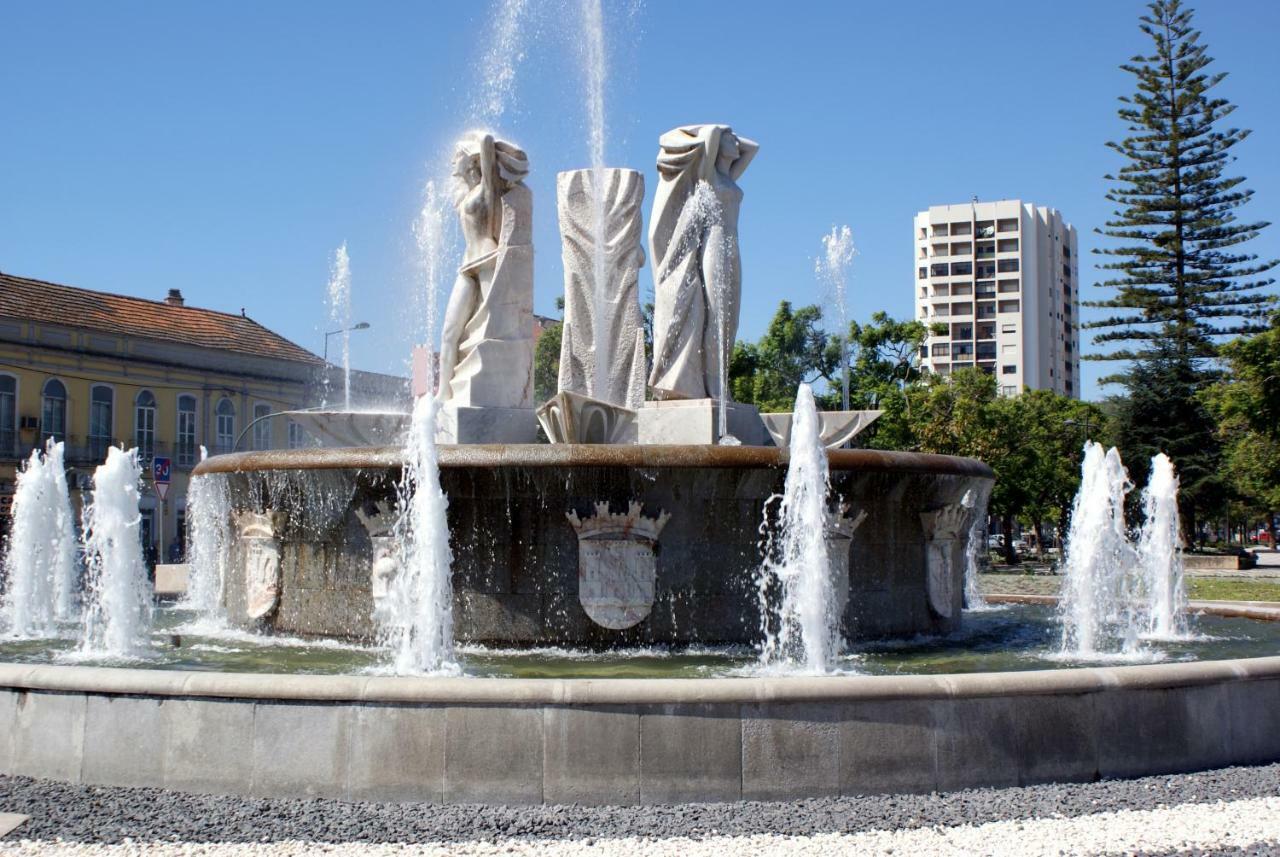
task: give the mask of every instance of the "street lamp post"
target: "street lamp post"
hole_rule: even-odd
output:
[[[327,356],[330,337],[337,335],[354,331],[365,330],[370,328],[370,324],[366,322],[361,322],[351,327],[328,332],[325,333],[324,350],[324,359],[327,364],[328,361]]]

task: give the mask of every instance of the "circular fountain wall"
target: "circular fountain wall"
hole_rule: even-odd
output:
[[[758,447],[560,445],[440,446],[440,479],[449,501],[448,521],[454,555],[455,634],[461,641],[519,645],[550,644],[603,648],[660,643],[758,643],[761,631],[758,585],[763,522],[784,484],[787,451]],[[231,621],[288,634],[365,638],[373,636],[374,599],[391,576],[402,450],[392,447],[245,453],[215,457],[200,464],[196,474],[226,474],[236,525],[225,597]],[[988,488],[993,472],[979,461],[935,455],[846,450],[829,452],[833,500],[840,508],[827,535],[845,637],[852,639],[951,631],[960,622],[967,528],[972,512],[962,503],[968,491]]]

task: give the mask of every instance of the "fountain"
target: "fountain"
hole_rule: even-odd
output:
[[[196,613],[202,620],[216,627],[225,621],[222,602],[228,568],[227,555],[231,546],[231,504],[226,480],[217,477],[193,476],[190,482],[187,496],[188,546],[188,586],[181,606]],[[206,447],[200,446],[200,462],[208,457]]]
[[[737,182],[759,148],[724,124],[682,125],[660,136],[648,255],[656,296],[653,366],[646,366],[638,303],[644,180],[639,170],[604,169],[604,47],[600,0],[584,0],[592,164],[560,173],[557,188],[567,306],[559,392],[536,413],[552,443],[536,444],[532,385],[532,209],[526,152],[503,133],[477,129],[452,146],[448,183],[428,181],[416,230],[422,266],[423,340],[434,341],[437,287],[454,278],[440,333],[440,381],[416,403],[404,441],[363,436],[360,444],[235,453],[204,458],[193,472],[193,587],[182,605],[150,610],[138,542],[138,457],[114,448],[97,474],[84,543],[90,566],[82,645],[54,636],[0,642],[0,716],[7,724],[0,773],[100,783],[272,796],[459,802],[616,803],[770,799],[1093,779],[1280,759],[1280,740],[1261,717],[1280,692],[1279,633],[1248,617],[1278,618],[1255,608],[1202,618],[1209,636],[1159,641],[1171,663],[1099,668],[1105,660],[1148,655],[1179,615],[1173,471],[1151,485],[1142,569],[1124,531],[1125,472],[1117,454],[1089,445],[1074,512],[1060,630],[1051,611],[1031,605],[977,613],[973,581],[993,473],[983,462],[957,457],[845,448],[875,412],[817,412],[811,389],[799,389],[795,414],[764,414],[730,399],[725,368],[743,298],[737,228],[743,196]],[[476,123],[490,128],[505,116],[520,59],[525,0],[499,3],[481,69]],[[6,559],[11,604],[18,580],[44,580],[27,528]],[[465,244],[451,254],[444,224],[455,217]]]
[[[139,489],[142,471],[136,450],[126,451],[113,447],[108,449],[106,461],[95,470],[92,495],[84,514],[87,573],[84,630],[80,650],[83,654],[117,658],[136,655],[147,644],[151,618],[151,599],[140,539]]]
[[[842,373],[842,409],[847,412],[850,408],[849,371],[849,322],[847,302],[848,269],[856,252],[853,244],[851,228],[846,225],[838,229],[833,226],[831,232],[822,238],[823,254],[818,257],[815,266],[818,277],[829,289],[837,315]]]
[[[797,398],[785,485],[775,525],[766,520],[762,526],[769,540],[760,583],[763,642],[761,650],[761,664],[766,670],[781,666],[788,671],[821,675],[830,671],[839,648],[840,633],[836,595],[828,546],[828,532],[831,525],[827,499],[830,488],[828,460],[819,436],[817,410],[811,388],[802,383]]]
[[[345,241],[335,252],[327,293],[330,323],[337,326],[341,333],[342,361],[344,385],[344,411],[351,411],[350,388],[350,339],[351,317],[351,287],[349,257]]]
[[[1144,520],[1137,542],[1137,554],[1149,605],[1145,632],[1148,637],[1163,640],[1185,638],[1188,632],[1186,613],[1187,601],[1183,576],[1182,548],[1177,498],[1179,483],[1172,461],[1162,452],[1152,458],[1149,479],[1142,496]]]
[[[71,619],[75,569],[75,535],[64,465],[64,444],[50,440],[43,453],[34,450],[18,475],[13,507],[13,531],[3,565],[7,587],[3,603],[3,616],[6,633],[19,637],[42,637],[54,633],[56,621]]]

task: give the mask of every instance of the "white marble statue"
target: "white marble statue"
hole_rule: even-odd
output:
[[[728,391],[721,391],[721,362],[728,359],[737,331],[741,288],[738,223],[742,192],[736,183],[759,149],[756,143],[736,135],[728,125],[691,125],[674,129],[661,136],[657,164],[660,177],[648,232],[655,283],[654,360],[648,384],[655,399],[719,398]]]
[[[443,326],[440,360],[439,397],[443,403],[457,407],[528,408],[532,406],[533,329],[532,324],[533,263],[531,193],[522,182],[528,172],[528,158],[522,150],[487,133],[473,132],[458,142],[454,162],[454,200],[465,241],[465,255],[447,305]]]
[[[586,169],[559,173],[557,183],[557,198],[565,281],[565,305],[558,388],[633,410],[644,405],[646,372],[643,323],[639,295],[639,269],[646,259],[641,244],[644,178],[637,170],[602,169],[601,197],[598,201],[594,170]],[[603,232],[603,253],[597,256],[597,228]]]

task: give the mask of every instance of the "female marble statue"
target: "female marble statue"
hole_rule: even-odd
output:
[[[740,304],[741,276],[737,237],[742,192],[736,183],[758,150],[758,144],[737,135],[726,125],[696,125],[677,128],[661,136],[657,165],[660,176],[649,231],[655,283],[654,334],[654,361],[648,384],[652,395],[659,399],[720,398],[720,362],[728,359],[736,334]],[[717,320],[723,312],[723,331]]]
[[[465,252],[444,316],[440,358],[439,399],[462,406],[527,407],[531,404],[532,297],[531,194],[522,182],[528,172],[528,158],[522,150],[487,133],[473,132],[458,142],[454,158],[453,196],[465,243]]]

